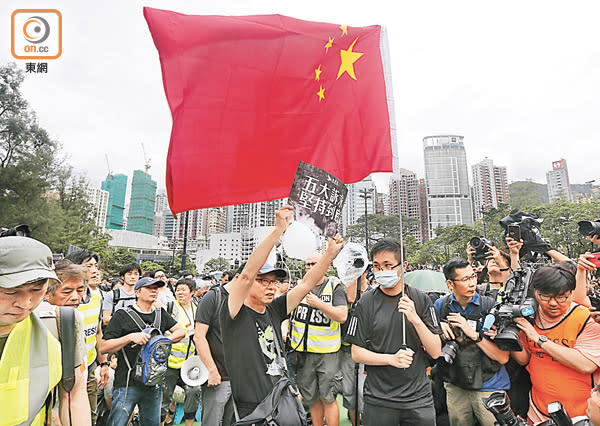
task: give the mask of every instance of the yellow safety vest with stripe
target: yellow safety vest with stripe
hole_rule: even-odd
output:
[[[99,290],[91,290],[91,297],[88,303],[80,305],[77,309],[83,316],[83,328],[85,340],[86,352],[86,365],[89,366],[96,360],[97,353],[96,352],[97,330],[100,318],[101,310],[102,298]]]
[[[37,316],[31,313],[28,317],[18,323],[9,334],[0,360],[0,426],[28,425],[39,426],[44,425],[46,418],[46,401],[51,391],[60,382],[62,373],[60,344],[45,327]]]
[[[292,323],[291,333],[292,347],[295,350],[300,352],[321,353],[335,353],[340,349],[341,343],[341,332],[340,323],[332,320],[320,311],[302,302],[297,307]],[[336,277],[329,277],[319,296],[321,300],[329,304],[333,304],[333,295],[334,289],[342,283]]]
[[[196,307],[192,301],[191,303],[192,317],[189,318],[188,314],[178,301],[174,301],[173,304],[173,308],[172,317],[183,327],[186,332],[186,336],[178,342],[171,345],[171,353],[168,360],[168,367],[176,369],[180,369],[184,361],[188,358],[194,355],[194,343],[190,337],[190,333],[194,328],[194,319],[196,311]]]

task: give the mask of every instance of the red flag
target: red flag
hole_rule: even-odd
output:
[[[375,171],[392,172],[392,152],[389,116],[381,54],[382,30],[380,26],[358,27],[304,21],[280,15],[248,16],[202,16],[186,15],[145,7],[144,13],[160,57],[164,85],[173,120],[173,125],[167,161],[167,187],[170,206],[174,213],[195,209],[269,200],[288,196],[300,160],[325,170],[347,183],[357,182]]]

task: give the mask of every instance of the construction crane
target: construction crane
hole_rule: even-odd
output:
[[[144,157],[145,165],[144,164],[145,174],[148,175],[148,171],[151,167],[150,162],[150,158],[147,157],[145,150],[144,144],[142,142],[141,144],[142,148]]]
[[[109,180],[112,180],[113,176],[113,172],[110,167],[108,156],[105,152],[105,158],[108,171],[108,176]]]

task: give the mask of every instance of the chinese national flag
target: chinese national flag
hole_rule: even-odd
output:
[[[307,162],[336,176],[346,183],[358,182],[372,172],[392,172],[392,147],[390,119],[382,61],[382,30],[380,26],[359,27],[303,21],[280,15],[248,16],[193,16],[144,7],[144,13],[160,57],[165,91],[172,114],[173,124],[167,162],[167,187],[170,206],[174,213],[195,209],[269,200],[286,197],[289,193],[299,161]]]

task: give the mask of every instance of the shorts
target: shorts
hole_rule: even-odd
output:
[[[296,380],[298,387],[303,399],[303,404],[310,406],[320,400],[326,403],[333,403],[336,399],[336,395],[341,386],[342,377],[340,372],[339,357],[338,352],[325,354],[309,353],[297,353],[302,360],[296,372]]]

